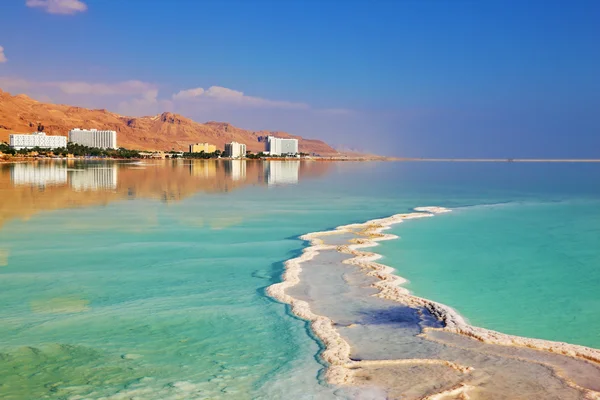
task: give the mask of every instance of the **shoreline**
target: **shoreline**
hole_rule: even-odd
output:
[[[466,158],[392,158],[396,161],[400,161],[417,162],[421,161],[426,162],[505,162],[509,163],[513,162],[524,163],[600,163],[600,159],[540,159],[514,158],[472,158],[474,159]]]
[[[234,159],[225,157],[204,159],[184,157],[178,158],[150,158],[144,157],[134,158],[116,158],[106,157],[102,158],[78,157],[59,158],[47,157],[18,157],[0,158],[0,164],[5,164],[21,162],[52,161],[77,160],[90,161],[125,161],[158,160],[164,159],[173,160],[188,160],[217,161],[221,160],[252,161],[283,161],[322,162],[432,162],[480,163],[600,163],[600,159],[486,159],[436,158],[409,158],[385,156],[341,156],[315,156],[294,158],[292,157],[287,158],[269,157],[257,159],[252,158]]]
[[[378,291],[372,296],[398,303],[414,309],[425,308],[443,327],[423,327],[419,336],[433,335],[437,332],[455,334],[469,340],[474,340],[481,343],[516,349],[530,349],[566,357],[584,362],[588,362],[600,367],[600,350],[579,345],[511,335],[468,324],[460,314],[449,306],[411,294],[409,290],[401,286],[407,280],[395,274],[393,268],[375,262],[383,256],[375,253],[360,250],[367,248],[377,246],[379,241],[398,239],[395,235],[382,233],[393,225],[408,219],[430,217],[452,210],[440,207],[416,207],[412,213],[394,215],[390,217],[370,220],[363,223],[343,225],[332,230],[308,233],[300,237],[310,243],[300,256],[286,261],[282,281],[267,288],[267,294],[278,301],[289,304],[294,315],[309,321],[313,334],[321,340],[324,348],[320,356],[326,362],[325,373],[326,380],[333,385],[356,385],[352,371],[359,368],[388,365],[419,364],[434,364],[443,365],[464,374],[468,374],[473,368],[448,360],[430,359],[368,360],[353,360],[351,356],[352,350],[351,346],[335,328],[335,323],[330,318],[313,313],[308,303],[288,295],[285,290],[300,283],[300,275],[303,264],[318,256],[321,251],[334,251],[353,256],[342,263],[355,266],[368,276],[374,277],[378,280],[371,286]],[[587,399],[600,399],[600,391],[583,387],[566,377],[564,373],[553,365],[537,362],[548,367],[568,386],[581,392]],[[357,237],[345,245],[328,245],[322,240],[328,236],[345,233],[356,233]],[[437,395],[445,396],[455,392],[464,394],[473,388],[468,385],[454,387],[445,394],[439,393]],[[437,341],[428,336],[428,341]]]

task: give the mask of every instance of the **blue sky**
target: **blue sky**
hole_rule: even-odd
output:
[[[107,109],[127,115],[152,115],[168,109],[199,121],[224,120],[245,128],[279,130],[325,140],[336,145],[390,155],[470,157],[600,157],[600,1],[440,1],[426,0],[404,1],[275,1],[3,0],[0,34],[0,88],[11,93],[25,93],[40,100]]]

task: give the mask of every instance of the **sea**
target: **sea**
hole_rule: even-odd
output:
[[[294,316],[288,306],[269,297],[264,289],[281,280],[285,261],[298,256],[308,245],[300,235],[412,211],[415,207],[436,206],[452,209],[449,213],[404,222],[387,231],[400,237],[370,249],[384,256],[378,261],[394,268],[412,294],[451,306],[471,324],[509,334],[600,348],[600,163],[490,162],[372,162],[200,160],[112,161],[53,160],[0,165],[0,399],[311,399],[352,398],[346,391],[328,384],[323,377],[324,363],[319,356],[323,348],[307,322]]]

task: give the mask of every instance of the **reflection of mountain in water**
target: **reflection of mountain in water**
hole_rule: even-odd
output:
[[[332,164],[327,162],[236,160],[163,160],[147,162],[90,162],[75,160],[65,160],[0,165],[0,226],[9,219],[28,218],[40,211],[101,205],[126,199],[145,198],[157,199],[164,202],[178,201],[200,192],[209,193],[220,193],[229,192],[247,185],[259,186],[283,183],[296,183],[302,179],[324,175],[330,170]]]
[[[300,161],[296,160],[294,161],[270,161],[265,164],[265,179],[269,185],[286,184],[294,184],[298,183],[298,179],[300,166]]]

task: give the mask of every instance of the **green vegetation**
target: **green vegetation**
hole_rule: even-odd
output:
[[[107,149],[93,148],[71,143],[68,143],[66,148],[58,148],[53,150],[38,148],[16,150],[12,148],[6,143],[0,143],[0,153],[11,155],[20,155],[25,156],[34,153],[41,156],[60,156],[65,157],[70,154],[76,157],[87,157],[110,158],[127,159],[140,157],[139,151],[120,148],[116,150],[112,149]],[[183,152],[183,158],[188,159],[215,159],[223,156],[223,152],[219,149],[212,153],[201,152],[197,153]],[[262,152],[254,153],[247,151],[246,156],[247,159],[282,158],[295,158],[298,156],[293,154],[277,155],[270,155]],[[172,151],[165,153],[171,158],[180,158],[181,152]],[[308,153],[299,153],[299,157],[307,157]]]
[[[251,159],[259,159],[267,157],[267,155],[266,155],[262,152],[255,154],[249,151],[247,151],[246,156],[246,158]]]
[[[206,159],[219,158],[222,154],[223,153],[219,150],[214,151],[216,152],[210,153],[206,153],[203,151],[196,153],[185,152],[183,155],[183,158],[198,159]]]
[[[0,146],[0,152],[5,154],[26,156],[32,153],[36,153],[41,156],[61,156],[65,157],[70,154],[77,157],[88,157],[111,158],[139,158],[139,152],[136,150],[131,150],[123,148],[116,149],[109,149],[93,148],[71,143],[68,143],[66,148],[46,149],[37,147],[28,149],[15,150],[7,144],[3,143]]]
[[[139,151],[122,148],[116,149],[108,149],[92,148],[75,144],[69,143],[66,149],[66,154],[72,154],[75,156],[91,156],[100,157],[123,158],[139,158]],[[65,154],[64,150],[61,154]]]
[[[6,143],[0,143],[0,153],[8,154],[13,155],[17,152]]]
[[[108,149],[94,148],[71,143],[68,143],[66,148],[56,149],[50,151],[48,150],[43,150],[41,151],[57,155],[66,156],[69,154],[80,157],[120,158],[139,158],[139,152],[136,150],[131,150],[123,148],[116,149]],[[37,151],[34,148],[33,151]]]
[[[275,158],[297,158],[296,154],[292,154],[272,155],[266,154],[262,152],[255,154],[254,154],[249,151],[247,151],[246,158],[251,159]],[[303,153],[299,153],[300,156],[306,156],[309,154]]]

